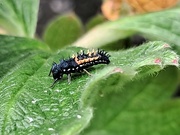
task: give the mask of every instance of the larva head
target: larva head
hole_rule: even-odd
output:
[[[52,73],[54,80],[60,80],[61,79],[63,74],[62,74],[61,70],[58,66],[58,64],[57,64],[54,62],[53,61],[52,67],[49,73],[49,77],[51,73]]]

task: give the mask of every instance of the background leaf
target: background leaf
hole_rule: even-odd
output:
[[[93,115],[94,107],[104,94],[105,97],[106,93],[111,93],[122,92],[121,88],[128,86],[128,83],[135,79],[142,78],[159,71],[168,65],[178,65],[178,63],[173,63],[173,60],[178,58],[178,56],[166,46],[164,42],[151,42],[139,47],[119,52],[110,52],[111,56],[111,64],[108,66],[101,65],[91,69],[92,78],[85,74],[75,74],[72,78],[72,83],[67,86],[67,77],[65,76],[63,80],[56,84],[54,89],[49,88],[53,80],[52,78],[47,76],[51,67],[53,61],[57,62],[64,57],[65,58],[69,58],[67,57],[83,48],[69,47],[61,50],[56,54],[52,55],[41,49],[31,49],[31,46],[36,46],[38,48],[42,46],[39,42],[27,39],[17,38],[3,36],[1,37],[0,48],[1,52],[7,55],[5,45],[18,48],[18,52],[15,48],[11,57],[13,62],[15,60],[17,61],[7,69],[3,65],[0,81],[0,96],[1,100],[0,107],[0,130],[1,134],[60,134],[64,135],[80,133],[83,130],[89,125],[91,119],[97,117]],[[106,85],[106,89],[102,91],[101,87]],[[116,86],[115,90],[107,89]],[[1,59],[1,63],[5,63],[6,60]],[[31,54],[26,55],[26,49]],[[168,86],[173,88],[173,84]],[[110,99],[102,98],[106,101]],[[23,44],[27,44],[24,47]],[[21,61],[17,59],[23,59]],[[15,54],[13,59],[12,57]]]
[[[103,16],[99,14],[97,15],[88,21],[86,25],[86,30],[88,31],[97,25],[102,23],[106,21],[107,20],[103,17],[105,16]]]
[[[47,43],[52,50],[57,51],[59,49],[64,47],[65,46],[69,45],[79,38],[83,31],[82,29],[82,25],[79,19],[73,14],[69,14],[67,15],[61,16],[51,22],[46,29],[43,36],[43,40]]]
[[[0,27],[2,27],[6,32],[6,34],[10,35],[28,37],[34,37],[36,27],[37,19],[38,8],[39,4],[39,0],[0,0]]]
[[[180,36],[179,38],[180,32],[180,17],[179,19],[180,10],[178,7],[177,9],[161,11],[162,12],[156,12],[137,16],[129,17],[123,18],[125,19],[120,19],[116,21],[110,22],[105,23],[96,27],[90,31],[80,39],[73,44],[76,46],[83,46],[88,48],[95,47],[100,47],[115,41],[126,38],[133,35],[133,34],[140,33],[144,36],[146,36],[153,39],[165,41],[173,44],[180,45]],[[103,33],[104,34],[99,34],[99,33]]]

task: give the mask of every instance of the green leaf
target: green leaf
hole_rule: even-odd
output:
[[[37,20],[38,8],[39,4],[39,0],[0,0],[0,26],[7,32],[6,34],[10,35],[28,37],[33,37],[35,33]]]
[[[177,68],[171,67],[172,68],[167,68],[154,76],[149,76],[143,79],[132,81],[125,84],[122,90],[117,87],[111,87],[115,92],[102,93],[102,96],[98,98],[95,104],[93,105],[94,109],[94,116],[91,121],[91,125],[82,133],[85,135],[109,135],[107,134],[115,135],[119,134],[128,135],[132,134],[135,135],[141,135],[148,134],[152,135],[157,134],[178,135],[180,131],[179,126],[180,121],[178,117],[180,112],[180,100],[171,98],[172,94],[176,91],[178,80]],[[104,89],[102,84],[100,89]],[[91,88],[92,91],[97,90],[92,88]]]
[[[0,134],[57,134],[68,135],[77,134],[84,130],[89,125],[94,126],[94,118],[96,118],[96,107],[102,107],[97,105],[104,96],[103,100],[109,101],[109,105],[104,105],[108,108],[111,103],[113,103],[110,99],[114,99],[124,91],[130,93],[135,91],[136,82],[140,79],[143,83],[147,82],[143,78],[156,73],[163,69],[167,66],[172,65],[178,66],[178,63],[174,63],[174,60],[178,59],[178,56],[163,42],[158,41],[154,42],[150,42],[139,47],[130,49],[126,51],[114,52],[109,52],[111,55],[111,62],[109,66],[97,65],[89,71],[94,75],[91,77],[86,74],[74,74],[72,77],[72,82],[68,85],[66,75],[62,80],[57,83],[53,89],[49,87],[53,81],[52,77],[47,76],[53,61],[57,62],[61,59],[66,58],[82,49],[83,48],[69,47],[61,50],[56,54],[49,54],[46,50],[40,49],[36,49],[44,45],[36,41],[22,38],[4,37],[1,36],[0,49],[7,57],[7,59],[0,59],[2,63],[9,62],[13,62],[13,64],[7,68],[3,65],[1,69],[2,71],[0,81],[0,100],[1,98],[0,107]],[[5,46],[9,46],[13,48],[19,48],[12,51],[13,54],[8,53]],[[109,119],[107,112],[101,114],[103,115],[106,122],[106,117]],[[177,80],[176,76],[173,76],[175,71],[171,74],[173,78],[171,82]],[[174,89],[174,84],[165,84],[170,88]],[[94,132],[94,130],[88,130],[83,133]],[[115,95],[109,98],[105,95]],[[26,51],[29,55],[24,56]],[[112,115],[115,117],[116,110]],[[7,56],[10,55],[10,60]],[[164,101],[161,98],[157,103],[161,100]],[[127,85],[132,83],[133,85]],[[129,98],[132,96],[131,93]]]
[[[94,47],[99,47],[115,41],[129,37],[136,33],[140,33],[144,36],[150,37],[154,39],[159,40],[165,41],[173,44],[180,45],[180,19],[179,17],[180,11],[179,7],[178,9],[169,10],[165,10],[160,12],[156,12],[147,14],[134,16],[130,17],[125,17],[127,18],[116,20],[118,21],[108,22],[103,24],[96,27],[90,31],[80,39],[73,44],[76,46],[82,46],[87,45],[85,46],[89,48]],[[103,33],[104,34],[99,34],[99,33]]]
[[[47,43],[52,50],[56,51],[61,48],[63,48],[65,46],[69,45],[79,38],[81,35],[83,31],[82,30],[82,25],[79,19],[73,14],[69,14],[67,15],[61,16],[52,21],[47,27],[45,31],[43,36],[43,40]]]
[[[41,42],[30,39],[21,38],[6,36],[0,36],[0,56],[1,54],[0,61],[0,67],[4,68],[0,70],[0,80],[3,75],[7,74],[11,69],[13,67],[16,65],[18,65],[18,62],[26,61],[26,58],[31,56],[32,55],[36,55],[40,52],[36,51],[33,50],[37,49],[46,50],[48,51],[49,50],[47,46],[46,45],[41,43]]]

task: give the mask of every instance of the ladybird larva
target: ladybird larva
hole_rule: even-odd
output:
[[[67,59],[65,60],[61,60],[59,64],[58,64],[54,62],[53,63],[49,73],[49,77],[52,73],[54,80],[54,81],[51,87],[53,87],[55,83],[61,79],[62,79],[63,75],[66,74],[68,75],[68,82],[70,82],[71,78],[71,74],[74,73],[85,71],[86,73],[90,74],[86,69],[89,67],[99,64],[109,64],[110,62],[109,57],[111,56],[108,53],[103,50],[99,50],[99,49],[96,51],[93,50],[91,51],[88,50],[86,54],[84,51],[82,51],[76,55],[73,55],[72,58]]]

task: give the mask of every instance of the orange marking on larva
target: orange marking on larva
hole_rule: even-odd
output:
[[[78,65],[81,64],[77,57],[77,55],[74,59],[75,61]]]
[[[89,62],[89,57],[88,59],[84,59],[84,62]]]
[[[93,53],[91,50],[91,53],[88,49],[88,53],[87,53],[89,57],[90,58],[85,58],[81,60],[79,60],[77,54],[75,57],[74,55],[72,56],[77,64],[79,65],[90,62],[94,61],[100,58],[99,57],[97,54],[98,53],[93,50]],[[81,50],[81,52],[82,52],[82,51]]]
[[[80,59],[78,62],[79,65],[83,63],[82,62]]]
[[[96,60],[100,57],[96,56],[98,57],[94,57],[94,60]]]
[[[90,62],[91,61],[95,60],[93,58],[89,58]]]
[[[96,56],[98,57],[90,58],[90,61],[93,61],[98,59],[100,57]]]
[[[78,64],[82,64],[87,62],[85,60],[87,59],[82,59],[84,60],[80,60],[79,59]]]
[[[92,53],[90,52],[88,54],[90,57]]]
[[[86,61],[83,59],[84,60],[80,60],[82,64]]]

